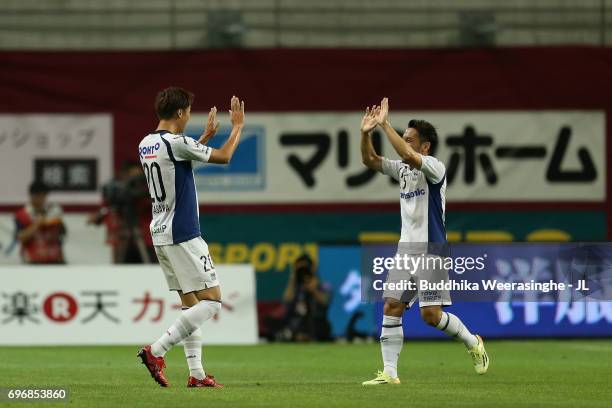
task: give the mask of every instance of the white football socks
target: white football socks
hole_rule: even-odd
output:
[[[463,342],[469,350],[478,344],[478,340],[467,328],[457,316],[447,312],[443,312],[441,319],[436,328],[444,332],[448,335]]]
[[[197,328],[190,336],[183,340],[184,351],[191,376],[201,380],[205,378],[205,374],[202,361],[202,332],[200,328]]]
[[[194,306],[182,312],[181,316],[173,324],[156,342],[151,345],[151,351],[154,356],[159,357],[163,357],[170,348],[191,335],[195,331],[201,327],[203,323],[218,313],[221,307],[221,303],[216,301],[203,300]]]
[[[389,316],[385,315],[383,317],[380,341],[383,361],[384,365],[384,372],[393,378],[398,378],[397,369],[399,356],[403,346],[404,338],[402,323],[402,317]]]

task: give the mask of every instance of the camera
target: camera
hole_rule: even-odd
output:
[[[298,282],[300,283],[304,283],[308,281],[313,275],[312,270],[310,266],[304,265],[305,266],[301,266],[296,269],[296,277]]]
[[[122,180],[114,179],[110,181],[102,187],[102,194],[104,199],[108,204],[111,207],[120,213],[125,215],[131,207],[133,208],[135,201],[147,197],[149,193],[146,188],[146,180],[144,175],[135,175]]]
[[[313,274],[314,274],[313,269],[313,262],[311,258],[307,255],[303,255],[295,261],[295,268],[296,278],[297,282],[301,284],[305,283],[312,278]]]

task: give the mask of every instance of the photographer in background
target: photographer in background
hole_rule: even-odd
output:
[[[296,260],[283,296],[283,300],[287,307],[284,335],[286,339],[297,341],[327,341],[331,340],[330,334],[331,330],[327,317],[328,306],[330,301],[330,292],[318,279],[314,263],[308,255],[302,255]]]
[[[144,174],[138,162],[127,161],[122,164],[119,176],[105,184],[102,189],[104,204],[96,213],[90,215],[87,223],[98,225],[105,223],[107,227],[107,243],[113,247],[113,262],[119,264],[153,263],[156,259],[149,228],[151,219],[150,198]]]
[[[48,204],[47,199],[49,191],[48,186],[41,182],[35,181],[29,187],[30,202],[15,213],[16,233],[16,238],[21,245],[20,253],[23,262],[29,264],[61,264],[65,263],[62,247],[63,239],[66,234],[66,228],[62,219],[63,212],[60,206],[56,204]]]

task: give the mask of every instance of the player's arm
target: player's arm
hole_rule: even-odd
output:
[[[422,164],[421,155],[417,152],[398,134],[390,123],[388,117],[389,111],[388,98],[383,98],[377,116],[377,122],[381,127],[397,153],[403,161],[409,164],[414,168],[420,169]]]
[[[361,147],[362,161],[365,166],[376,171],[381,171],[382,165],[382,157],[377,154],[373,146],[371,138],[371,131],[377,126],[376,117],[377,112],[374,106],[371,111],[369,107],[368,107],[362,120],[360,128],[361,132]]]
[[[232,125],[232,130],[228,139],[220,149],[212,149],[212,151],[208,163],[225,164],[229,163],[235,151],[240,140],[242,129],[244,125],[244,101],[240,101],[237,97],[233,96],[231,100],[231,108],[229,112]]]

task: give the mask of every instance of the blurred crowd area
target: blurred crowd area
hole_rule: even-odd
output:
[[[494,0],[317,0],[305,2],[298,0],[118,0],[103,2],[92,0],[4,0],[0,17],[0,49],[143,49],[258,48],[288,47],[293,48],[314,47],[383,48],[408,47],[412,48],[571,45],[609,46],[612,42],[612,0],[510,0],[502,2]]]
[[[135,161],[123,163],[116,177],[106,182],[101,189],[103,202],[96,211],[87,213],[85,222],[88,226],[99,227],[105,230],[105,243],[112,251],[112,264],[127,264],[150,263],[157,262],[149,228],[151,217],[150,198],[145,178],[139,163]],[[29,200],[14,213],[14,237],[5,250],[5,256],[14,251],[19,253],[20,261],[26,264],[63,264],[67,262],[63,247],[65,238],[70,232],[64,220],[64,213],[61,205],[49,201],[49,195],[53,189],[43,181],[35,180],[30,184],[28,192]],[[78,241],[72,245],[79,246]]]

